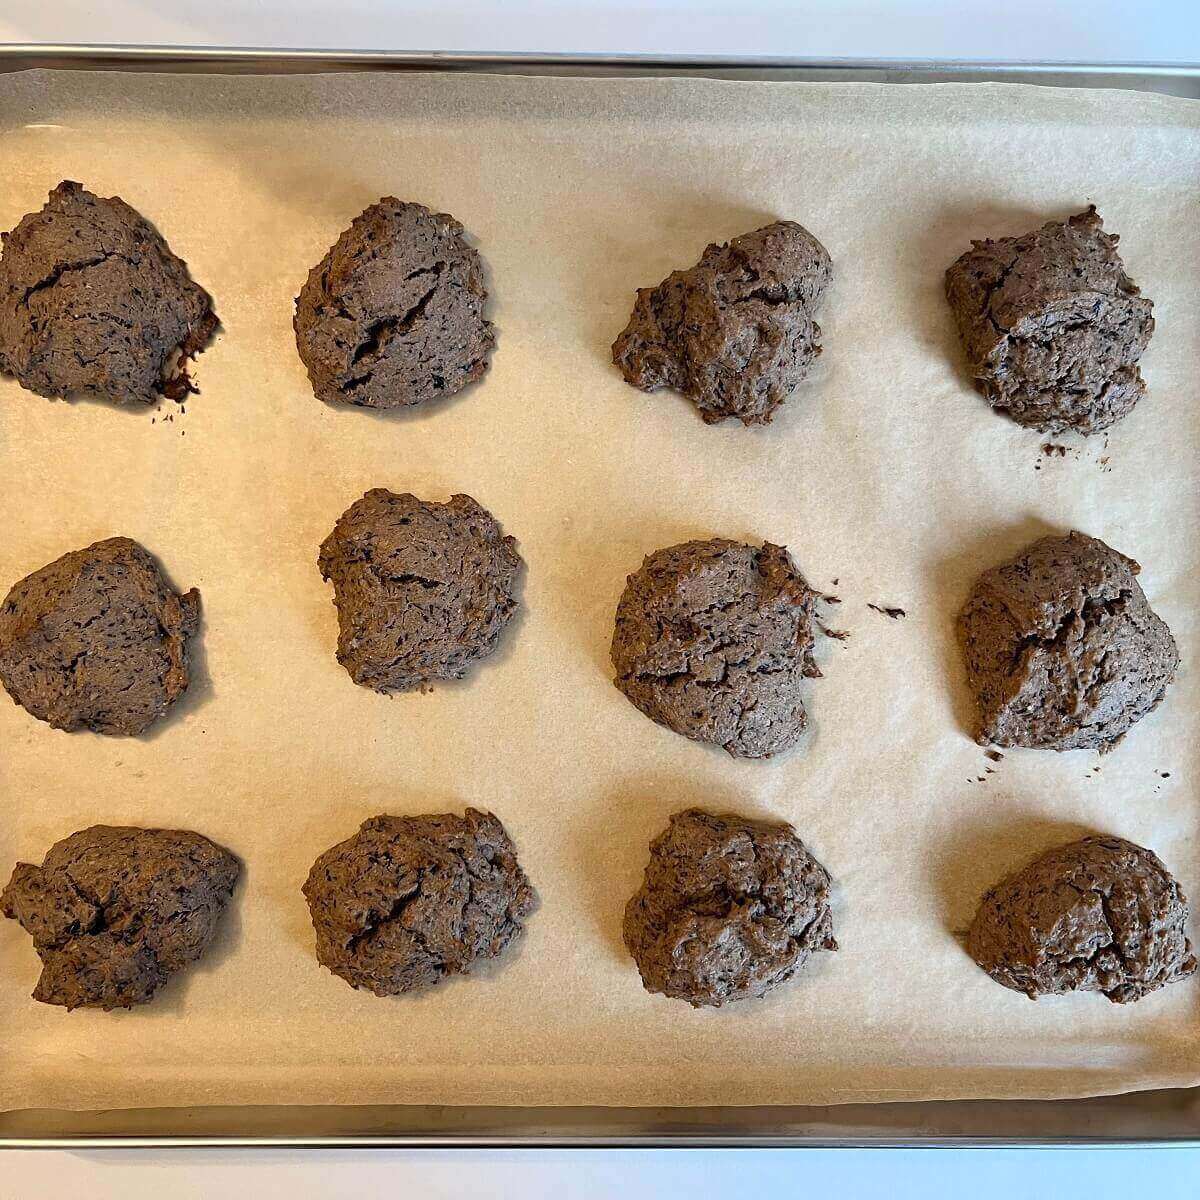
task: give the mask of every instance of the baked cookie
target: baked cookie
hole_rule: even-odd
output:
[[[456,393],[485,374],[494,342],[493,326],[482,314],[487,295],[480,257],[463,238],[463,226],[449,215],[387,196],[358,216],[311,272],[297,300],[294,324],[298,350],[317,397],[323,401],[380,409],[408,407]]]
[[[630,321],[613,346],[613,360],[630,384],[647,392],[671,387],[692,401],[707,424],[735,417],[745,425],[765,424],[810,371],[821,350],[815,317],[832,276],[831,259],[823,245],[798,223],[781,221],[735,238],[723,245],[710,244],[695,267],[674,272],[655,288],[640,288]]]
[[[33,999],[63,1007],[127,1008],[148,1002],[169,977],[200,958],[210,942],[239,875],[240,866],[232,854],[197,833],[181,830],[94,826],[75,833],[51,847],[40,867],[19,862],[0,898],[0,910],[30,933],[43,968]]]
[[[816,598],[784,548],[766,542],[761,548],[719,538],[680,544],[653,552],[629,578],[617,608],[611,654],[616,685],[639,710],[661,725],[694,740],[716,744],[735,757],[767,758],[793,745],[805,729],[804,680],[821,675],[813,659]]]
[[[1098,991],[1117,1004],[1136,1001],[1165,985],[1191,976],[1197,965],[1186,932],[1189,914],[1186,897],[1156,854],[1121,838],[1092,836],[1049,851],[987,891],[968,934],[967,951],[995,981],[1032,998],[1076,991]]]
[[[331,848],[316,860],[303,887],[315,930],[317,961],[352,985],[382,996],[427,990],[451,975],[468,974],[478,961],[498,958],[522,932],[525,920],[536,907],[536,895],[520,865],[508,834],[496,816],[468,808],[464,817],[446,814],[405,817],[378,816],[365,821],[355,835]]]
[[[716,1005],[764,995],[792,977],[817,950],[836,950],[830,907],[830,877],[788,825],[690,809],[671,816],[668,828],[652,842],[643,884],[626,906],[623,935],[647,990],[687,1001],[695,1007]]]
[[[970,685],[980,713],[978,741],[1009,747],[1110,750],[1140,720],[1160,704],[1180,659],[1168,625],[1152,611],[1137,580],[1140,565],[1096,539],[1074,532],[1039,540],[1016,559],[981,574],[958,622]]]
[[[112,735],[139,735],[168,711],[189,686],[188,639],[197,631],[201,599],[195,588],[181,595],[173,591],[152,556],[134,540],[118,536],[66,554],[16,583],[0,607],[0,681],[16,703],[54,728],[70,731],[85,729]]]
[[[155,404],[163,393],[179,399],[190,390],[185,363],[204,349],[219,324],[209,294],[191,279],[186,263],[173,254],[160,234],[136,211],[120,199],[96,197],[77,183],[66,181],[54,188],[44,209],[25,216],[11,232],[4,234],[0,268],[0,371],[14,375],[24,388],[46,397],[88,396],[120,404]]]
[[[523,564],[512,537],[504,536],[494,518],[470,496],[456,494],[446,503],[427,502],[410,495],[374,488],[347,509],[321,547],[318,562],[323,579],[333,582],[339,622],[338,659],[356,683],[384,693],[425,689],[431,682],[462,678],[472,665],[494,652],[502,632],[518,608],[515,585]]]
[[[993,406],[1019,423],[1051,434],[1069,430],[1088,435],[1108,428],[1131,411],[1146,389],[1137,364],[1154,330],[1151,304],[1127,275],[1117,250],[1118,236],[1104,233],[1095,205],[1085,211],[1019,237],[978,241],[946,271],[946,292],[977,387]]]

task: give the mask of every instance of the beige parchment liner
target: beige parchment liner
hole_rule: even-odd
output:
[[[116,533],[140,539],[205,604],[200,677],[178,713],[138,741],[58,732],[0,703],[0,874],[91,822],[193,827],[235,850],[245,881],[207,958],[139,1012],[70,1014],[30,1000],[38,962],[16,922],[0,922],[0,1108],[272,1103],[765,1104],[941,1097],[1064,1097],[1200,1080],[1200,982],[1185,982],[1125,1008],[1087,994],[1032,1003],[984,977],[955,940],[986,885],[1042,848],[1095,829],[1149,844],[1200,899],[1197,808],[1200,417],[1197,413],[1200,105],[1167,97],[1007,86],[878,86],[420,76],[200,77],[36,72],[0,80],[0,227],[10,228],[63,177],[126,199],[153,221],[214,297],[225,331],[195,367],[201,395],[151,412],[47,401],[0,381],[0,589],[65,551]],[[1076,526],[1141,560],[1146,592],[1177,635],[1185,662],[1166,702],[1112,755],[1011,753],[994,769],[973,741],[952,621],[975,574],[1044,532]],[[829,617],[850,639],[821,643],[807,740],[778,762],[738,762],[653,726],[611,687],[607,648],[623,578],[655,547],[710,534],[787,543],[810,582],[843,598]],[[941,290],[943,270],[976,236],[1015,234],[1092,202],[1121,239],[1128,270],[1155,301],[1158,329],[1144,361],[1149,395],[1110,435],[1046,459],[1039,436],[993,414],[968,385]],[[329,408],[314,400],[293,345],[291,304],[309,268],[362,208],[387,192],[456,214],[487,257],[499,343],[489,376],[461,397],[405,417]],[[492,808],[511,832],[543,902],[517,952],[498,968],[409,1000],[360,994],[316,965],[301,884],[315,856],[373,814],[455,809]],[[796,982],[763,1001],[707,1012],[645,993],[620,941],[620,914],[668,813],[691,803],[789,819],[835,877],[838,954],[820,955]],[[463,685],[388,700],[353,685],[334,659],[335,616],[316,550],[341,510],[373,485],[440,499],[465,490],[495,513],[528,562],[523,611],[497,655]],[[705,427],[681,398],[629,389],[608,360],[638,287],[695,261],[705,246],[778,218],[799,219],[829,247],[835,264],[820,371],[767,428]],[[908,617],[891,621],[866,604],[902,605]]]

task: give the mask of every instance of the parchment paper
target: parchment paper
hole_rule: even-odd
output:
[[[1132,94],[989,86],[878,86],[417,76],[242,78],[34,73],[0,79],[0,226],[9,228],[65,176],[140,208],[214,295],[225,332],[195,367],[201,395],[149,412],[50,402],[0,382],[0,586],[93,539],[121,533],[142,541],[205,604],[199,678],[179,712],[139,741],[55,732],[6,702],[0,706],[0,874],[95,821],[193,827],[238,852],[245,879],[209,956],[139,1012],[70,1014],[29,1000],[38,962],[16,922],[0,922],[0,1107],[299,1102],[734,1104],[980,1096],[1069,1096],[1195,1082],[1200,1076],[1200,984],[1192,980],[1125,1008],[1088,994],[1033,1003],[990,982],[956,941],[984,887],[1043,848],[1095,829],[1149,844],[1200,897],[1197,833],[1198,331],[1200,108],[1188,101]],[[1166,702],[1111,756],[1015,752],[993,767],[973,741],[952,621],[975,575],[1049,529],[1095,534],[1144,563],[1144,588],[1179,640],[1184,664]],[[646,552],[710,534],[787,543],[812,584],[842,597],[829,620],[851,637],[821,644],[806,742],[775,762],[738,762],[654,726],[612,688],[607,653],[615,600]],[[1121,241],[1129,271],[1156,303],[1158,329],[1143,363],[1150,394],[1110,435],[1046,458],[1040,437],[992,413],[966,380],[941,289],[944,268],[977,236],[1014,234],[1094,202]],[[456,214],[489,263],[499,344],[487,379],[456,399],[404,417],[328,408],[314,400],[293,345],[291,304],[309,268],[363,207],[387,192]],[[300,886],[314,857],[371,815],[459,809],[468,803],[500,814],[543,901],[518,952],[499,967],[417,998],[381,1000],[318,968]],[[464,684],[389,700],[353,685],[334,659],[335,611],[316,567],[317,546],[341,511],[370,486],[477,497],[517,538],[528,565],[523,611],[497,655]],[[801,977],[766,1000],[709,1012],[645,993],[620,941],[620,912],[669,813],[691,803],[787,818],[835,876],[838,953],[819,956]],[[695,261],[705,246],[781,217],[801,220],[830,248],[835,264],[820,372],[766,428],[705,427],[683,399],[629,389],[608,360],[638,287]],[[903,620],[870,611],[868,602],[904,607]]]

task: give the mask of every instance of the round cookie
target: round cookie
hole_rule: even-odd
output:
[[[428,990],[449,976],[469,973],[478,961],[498,958],[520,934],[538,899],[517,860],[515,848],[500,821],[491,814],[468,808],[464,817],[447,814],[406,817],[378,816],[365,821],[356,835],[330,848],[316,860],[303,887],[315,930],[317,960],[352,986],[383,996]]]
[[[203,350],[218,325],[209,294],[191,279],[185,263],[171,252],[163,238],[138,212],[118,198],[98,198],[77,183],[65,181],[56,187],[41,211],[24,216],[13,231],[5,234],[0,264],[0,371],[14,375],[24,388],[47,397],[89,396],[120,404],[155,404],[163,393],[180,399],[190,389],[185,362]]]
[[[829,899],[831,878],[788,825],[690,809],[671,816],[668,828],[652,842],[642,885],[626,906],[622,933],[647,990],[687,1001],[695,1007],[712,1006],[766,994],[793,976],[817,950],[836,950]]]
[[[1153,332],[1152,304],[1127,275],[1117,249],[1118,237],[1103,232],[1102,220],[1093,206],[1064,221],[1053,221],[1020,237],[978,241],[946,271],[946,292],[976,384],[991,405],[1020,424],[1053,434],[1069,430],[1088,435],[1108,428],[1130,412],[1146,389],[1137,364]]]
[[[830,256],[818,240],[799,224],[783,220],[735,238],[723,245],[710,244],[695,267],[675,271],[656,287],[639,289],[631,320],[612,346],[613,360],[630,384],[647,392],[669,387],[683,393],[696,407],[706,424],[735,417],[745,425],[768,423],[779,406],[808,375],[820,351],[820,328],[814,319],[833,274]]]
[[[616,673],[615,684],[635,706],[654,721],[693,740],[716,744],[735,757],[767,758],[795,744],[807,722],[801,695],[805,679],[821,675],[813,660],[815,596],[783,547],[765,543],[761,548],[720,538],[683,543],[651,553],[628,581],[617,608],[611,656]]]
[[[1121,838],[1092,836],[1049,851],[987,891],[968,933],[967,952],[995,981],[1032,998],[1078,991],[1098,991],[1117,1004],[1131,1002],[1194,973],[1197,963],[1186,933],[1189,906],[1177,883],[1154,853]]]
[[[138,735],[165,714],[189,686],[188,640],[199,624],[200,593],[193,589],[181,595],[172,590],[152,556],[134,540],[118,536],[66,554],[15,584],[0,608],[0,681],[16,703],[52,727],[72,732],[81,728],[112,735]]]
[[[497,521],[471,497],[459,493],[443,504],[423,501],[413,496],[374,488],[345,511],[321,546],[318,563],[323,579],[333,582],[339,622],[338,659],[356,683],[384,693],[421,690],[434,681],[462,678],[471,666],[492,653],[518,606],[515,590],[522,563],[514,538],[503,535]]]
[[[298,350],[319,400],[379,409],[408,407],[457,392],[484,374],[494,342],[493,325],[482,316],[487,295],[480,257],[463,239],[463,226],[449,215],[387,196],[358,216],[311,272],[297,299],[294,326]]]
[[[1142,718],[1160,704],[1180,659],[1169,627],[1152,611],[1136,578],[1140,566],[1097,539],[1074,532],[1041,539],[1012,561],[982,573],[959,619],[959,634],[980,716],[978,741],[1009,747],[1110,750]]]
[[[210,942],[239,875],[240,866],[232,854],[197,833],[181,830],[94,826],[75,833],[51,847],[40,867],[19,862],[0,898],[0,910],[28,931],[43,965],[33,999],[65,1007],[126,1008],[149,1001],[170,976],[199,959]]]

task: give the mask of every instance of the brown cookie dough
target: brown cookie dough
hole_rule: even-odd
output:
[[[197,833],[181,830],[94,826],[75,833],[51,847],[40,867],[19,862],[0,898],[0,910],[28,931],[43,965],[33,999],[66,1007],[126,1008],[149,1001],[170,976],[199,959],[210,942],[239,875],[240,866],[232,854]]]
[[[967,951],[996,982],[1031,997],[1081,991],[1099,991],[1116,1004],[1136,1001],[1165,985],[1191,976],[1197,966],[1186,932],[1188,909],[1186,898],[1156,854],[1121,838],[1094,836],[1049,851],[987,891],[968,934]]]
[[[634,705],[654,721],[689,738],[718,745],[735,757],[767,758],[795,744],[807,722],[801,695],[805,679],[821,675],[813,660],[815,596],[783,547],[765,543],[761,548],[720,538],[683,543],[651,553],[628,581],[617,608],[611,656],[616,673],[615,684]]]
[[[798,223],[782,221],[740,236],[723,245],[710,244],[695,267],[674,272],[655,288],[640,288],[630,321],[613,346],[613,360],[630,384],[648,392],[667,387],[681,392],[691,400],[707,424],[735,417],[747,425],[769,423],[775,411],[809,373],[819,352],[820,328],[814,319],[832,276],[831,258],[820,242]]]
[[[815,951],[836,949],[829,902],[830,876],[787,824],[752,820],[731,814],[715,815],[694,808],[672,815],[667,829],[652,842],[643,883],[626,907],[622,934],[647,990],[687,1001],[695,1007],[712,1006],[766,994],[795,974]]]
[[[494,342],[493,325],[482,316],[487,295],[479,254],[464,241],[462,225],[451,216],[387,196],[355,218],[318,265],[313,268],[296,302],[294,325],[298,350],[319,400],[380,409],[413,406],[457,392],[484,374]]]
[[[517,860],[515,848],[500,821],[491,814],[468,808],[464,817],[447,814],[406,817],[378,816],[365,821],[356,835],[330,848],[316,860],[303,887],[315,930],[317,961],[353,986],[383,996],[427,990],[451,975],[468,974],[478,961],[496,958],[523,932],[524,922],[536,906],[537,896]]]
[[[1145,390],[1138,364],[1153,331],[1152,305],[1127,276],[1117,249],[1118,236],[1105,234],[1095,206],[1066,220],[1051,222],[1021,237],[977,241],[946,272],[946,292],[977,386],[992,406],[1021,424],[1052,434],[1070,430],[1087,435],[1108,428],[1131,411]]]
[[[100,198],[67,180],[56,187],[42,211],[24,216],[14,230],[4,235],[0,269],[0,371],[14,375],[24,388],[46,397],[89,396],[117,403],[155,404],[163,393],[179,397],[189,390],[185,362],[204,348],[218,325],[209,294],[191,279],[185,263],[173,254],[160,234],[136,211],[118,198]]]
[[[471,497],[459,493],[446,503],[425,502],[409,494],[398,495],[384,489],[372,489],[345,511],[321,547],[318,563],[323,579],[333,582],[339,621],[338,659],[356,683],[384,693],[420,690],[433,681],[462,678],[473,664],[491,654],[518,606],[515,589],[522,562],[514,538],[503,535],[497,521]]]
[[[1059,750],[1113,748],[1128,730],[1161,702],[1180,659],[1169,627],[1152,611],[1137,580],[1139,565],[1096,539],[1073,531],[1069,536],[1044,537],[1012,561],[982,573],[959,619],[959,636],[964,649],[969,681],[980,711],[980,743]]]
[[[53,727],[71,732],[83,728],[106,734],[137,735],[156,722],[185,691],[190,681],[187,639],[195,633],[199,620],[200,594],[194,589],[180,595],[173,591],[150,554],[133,540],[117,536],[65,555],[14,584],[0,609],[0,681],[16,703]]]

